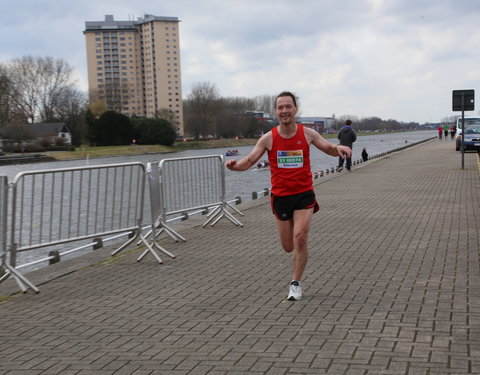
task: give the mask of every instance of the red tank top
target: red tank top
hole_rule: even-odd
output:
[[[297,124],[298,129],[294,137],[290,138],[283,138],[278,132],[277,126],[272,129],[272,148],[268,152],[268,158],[270,163],[272,192],[274,195],[281,196],[297,194],[313,189],[312,175],[310,164],[310,148],[305,138],[303,125]]]

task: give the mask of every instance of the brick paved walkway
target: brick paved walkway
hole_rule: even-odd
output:
[[[479,268],[480,206],[480,185],[478,156],[472,152],[465,155],[465,171],[461,169],[460,154],[454,151],[453,143],[434,140],[362,165],[350,173],[343,172],[316,186],[321,211],[315,215],[310,240],[310,260],[304,279],[304,301],[286,302],[291,258],[280,250],[268,202],[244,210],[243,228],[236,227],[224,219],[212,228],[193,227],[182,231],[187,243],[174,243],[166,239],[161,242],[178,257],[174,261],[164,257],[165,265],[157,265],[150,255],[139,263],[134,262],[140,251],[124,253],[115,260],[82,269],[41,285],[41,294],[16,295],[0,301],[0,374],[136,374],[480,374],[480,272]]]

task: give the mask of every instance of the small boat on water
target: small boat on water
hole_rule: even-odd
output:
[[[253,170],[256,171],[266,171],[270,169],[267,167],[254,167]]]
[[[270,170],[269,169],[269,167],[270,165],[268,161],[264,160],[264,161],[258,163],[254,169],[256,171]]]
[[[229,150],[224,154],[227,156],[239,156],[240,154],[238,150]]]

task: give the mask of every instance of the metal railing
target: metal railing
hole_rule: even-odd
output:
[[[208,224],[212,226],[225,217],[238,226],[244,225],[232,215],[228,208],[243,216],[232,204],[242,202],[238,197],[232,201],[225,201],[225,170],[222,155],[212,156],[165,159],[159,162],[148,163],[147,168],[141,162],[33,171],[18,173],[10,184],[5,176],[0,181],[1,206],[2,246],[0,253],[0,269],[6,271],[0,277],[0,282],[10,276],[14,277],[21,289],[26,292],[26,285],[38,293],[37,288],[18,272],[18,268],[29,266],[42,262],[56,263],[63,256],[90,247],[101,247],[102,241],[129,235],[129,239],[111,253],[115,255],[137,239],[147,247],[139,257],[138,262],[150,252],[160,264],[161,259],[154,249],[159,250],[171,257],[176,257],[157,243],[158,236],[164,232],[175,241],[187,240],[169,226],[170,222],[200,213],[207,216],[204,227]],[[149,211],[143,202],[150,200],[151,226],[143,226],[145,211]],[[16,268],[17,255],[26,251],[31,259]],[[75,242],[80,243],[74,249],[64,249],[63,244]],[[146,180],[149,188],[147,197],[145,187]],[[145,236],[142,231],[146,229],[150,230]]]
[[[142,163],[119,164],[34,171],[35,172],[22,172],[15,177],[12,188],[12,211],[11,244],[15,246],[17,252],[117,233],[138,230],[143,214],[144,179],[145,169]]]
[[[113,253],[119,252],[140,236],[143,218],[145,183],[145,168],[143,163],[130,163],[46,170],[19,173],[11,184],[11,223],[8,242],[10,246],[7,277],[15,269],[17,253],[44,248],[53,248],[57,245],[122,233],[132,233],[131,237]]]
[[[222,155],[211,155],[200,157],[189,157],[164,159],[159,163],[160,175],[160,189],[162,195],[160,201],[162,205],[161,211],[162,215],[161,220],[166,222],[166,216],[179,213],[206,208],[213,209],[207,214],[208,220],[202,225],[205,226],[208,224],[215,225],[221,218],[226,217],[235,225],[244,226],[227,209],[228,206],[241,215],[244,215],[225,200],[225,169]]]
[[[161,263],[160,257],[152,250],[156,248],[173,258],[174,256],[158,244],[156,240],[161,233],[165,233],[175,241],[186,241],[185,238],[168,225],[168,216],[177,215],[187,218],[191,212],[201,212],[207,214],[207,219],[203,226],[210,224],[215,225],[221,218],[225,217],[239,227],[244,225],[226,209],[229,207],[242,216],[244,215],[230,203],[225,200],[225,172],[223,158],[220,154],[200,157],[189,157],[164,159],[159,162],[152,162],[147,165],[147,179],[149,188],[151,209],[151,229],[142,240],[145,242],[146,237],[152,236],[147,250],[137,259],[140,260],[150,252]]]
[[[24,294],[27,290],[26,285],[38,294],[39,289],[24,276],[13,267],[10,263],[10,259],[7,259],[7,255],[11,258],[11,253],[7,254],[7,241],[8,225],[7,221],[8,215],[8,180],[6,176],[0,176],[0,272],[4,272],[4,276],[12,275]]]

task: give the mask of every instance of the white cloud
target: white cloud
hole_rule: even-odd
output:
[[[295,2],[288,0],[178,0],[174,2],[110,0],[99,0],[95,2],[73,2],[58,0],[24,0],[9,2],[3,0],[0,18],[0,33],[5,36],[0,40],[0,61],[30,55],[46,55],[64,59],[76,68],[79,82],[85,90],[87,85],[84,31],[85,21],[102,20],[105,14],[113,14],[118,21],[149,14],[179,17],[183,91],[187,96],[193,83],[208,81],[215,84],[222,96],[253,96],[265,94],[273,95],[282,90],[289,89],[299,94],[303,115],[320,116],[349,114],[360,116],[377,116],[405,121],[436,121],[451,114],[451,90],[466,88],[480,89],[479,55],[480,29],[475,26],[480,14],[480,3],[449,0],[389,0],[300,0]]]

